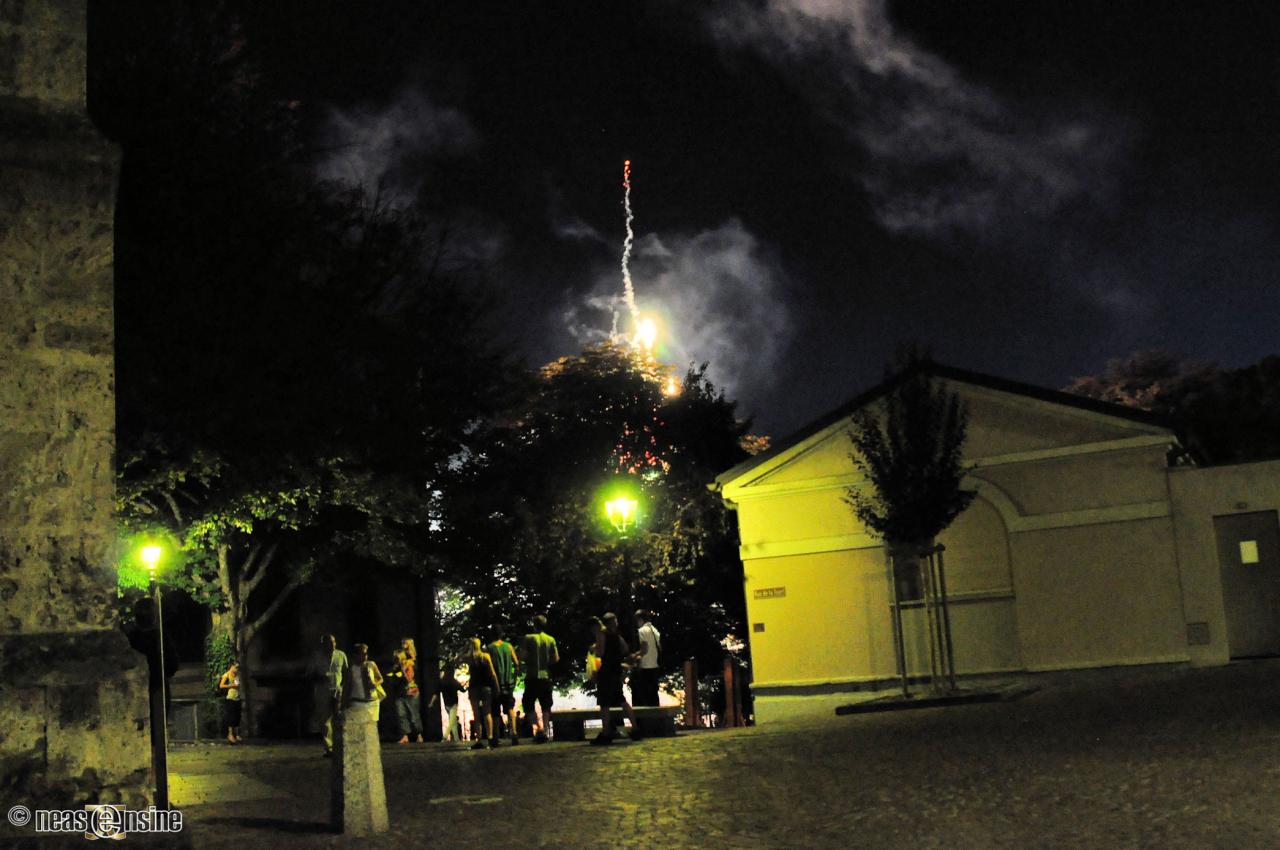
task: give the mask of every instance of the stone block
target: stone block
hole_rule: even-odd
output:
[[[0,612],[0,632],[48,632],[86,628],[104,629],[113,626],[114,574],[110,560],[112,541],[109,535],[80,536],[64,529],[45,536],[27,529],[26,533],[0,539],[0,596],[10,596]]]
[[[85,0],[5,0],[0,7],[0,85],[0,95],[37,99],[44,102],[83,106],[85,93]]]
[[[130,649],[124,635],[114,629],[95,631],[0,636],[0,736],[0,792],[8,799],[21,799],[31,807],[69,808],[89,803],[122,803],[144,808],[150,800],[145,661]]]
[[[355,703],[344,710],[339,728],[336,733],[331,782],[331,821],[335,829],[348,835],[367,836],[385,832],[389,829],[380,741],[377,728],[379,705],[375,703]]]
[[[85,115],[85,0],[0,0],[0,209],[0,530],[0,785],[6,798],[66,809],[93,802],[122,802],[140,808],[150,794],[145,670],[115,626],[113,544],[114,435],[112,277],[112,227],[118,151],[101,137]]]

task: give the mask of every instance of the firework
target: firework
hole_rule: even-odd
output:
[[[639,312],[635,301],[634,290],[629,267],[631,253],[634,241],[633,222],[633,216],[630,197],[631,193],[631,162],[627,159],[624,163],[623,175],[625,224],[626,230],[621,261],[621,267],[624,289],[623,297],[634,324],[639,322]]]

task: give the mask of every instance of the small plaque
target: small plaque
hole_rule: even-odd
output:
[[[765,631],[765,624],[761,622],[757,622],[752,625],[753,632],[759,633]]]
[[[763,599],[780,598],[786,596],[786,587],[774,587],[772,588],[763,588],[754,590],[753,595],[755,599]]]

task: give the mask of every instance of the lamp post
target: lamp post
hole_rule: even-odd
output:
[[[155,773],[156,787],[155,804],[158,809],[169,809],[167,773],[167,711],[165,665],[164,653],[162,597],[156,575],[156,570],[162,551],[159,545],[150,544],[142,547],[140,557],[149,574],[151,591],[153,596],[156,615],[156,631],[159,689],[150,692],[150,710],[152,729],[153,768]]]
[[[606,513],[610,522],[619,535],[621,546],[623,571],[622,594],[620,617],[622,622],[630,622],[632,601],[631,572],[629,557],[628,536],[636,521],[638,504],[636,500],[625,496],[618,496],[605,503]]]

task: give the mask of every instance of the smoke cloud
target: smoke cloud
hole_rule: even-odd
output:
[[[321,137],[328,155],[316,167],[317,178],[362,187],[368,195],[396,204],[411,202],[422,187],[427,171],[423,166],[428,160],[465,154],[478,144],[479,136],[467,117],[455,109],[438,105],[425,92],[406,87],[384,109],[363,105],[344,110],[332,109]]]
[[[1094,113],[1064,117],[1014,103],[983,86],[967,80],[953,67],[898,32],[888,17],[884,0],[766,0],[765,6],[738,4],[711,14],[707,23],[721,44],[755,50],[799,80],[808,97],[862,152],[854,177],[867,192],[880,224],[890,232],[942,237],[960,233],[989,237],[1005,229],[1018,229],[1027,218],[1044,219],[1070,203],[1095,201],[1111,190],[1113,165],[1128,144],[1129,130],[1124,122]]]
[[[786,304],[790,280],[773,251],[734,217],[715,228],[689,234],[644,235],[636,240],[633,262],[637,306],[643,314],[657,316],[661,330],[657,355],[664,362],[684,366],[709,362],[709,377],[731,397],[739,399],[749,413],[775,381],[775,374],[789,340],[793,320]],[[563,318],[569,331],[581,345],[607,340],[614,315],[627,316],[616,266],[598,276],[589,294],[564,310]]]

